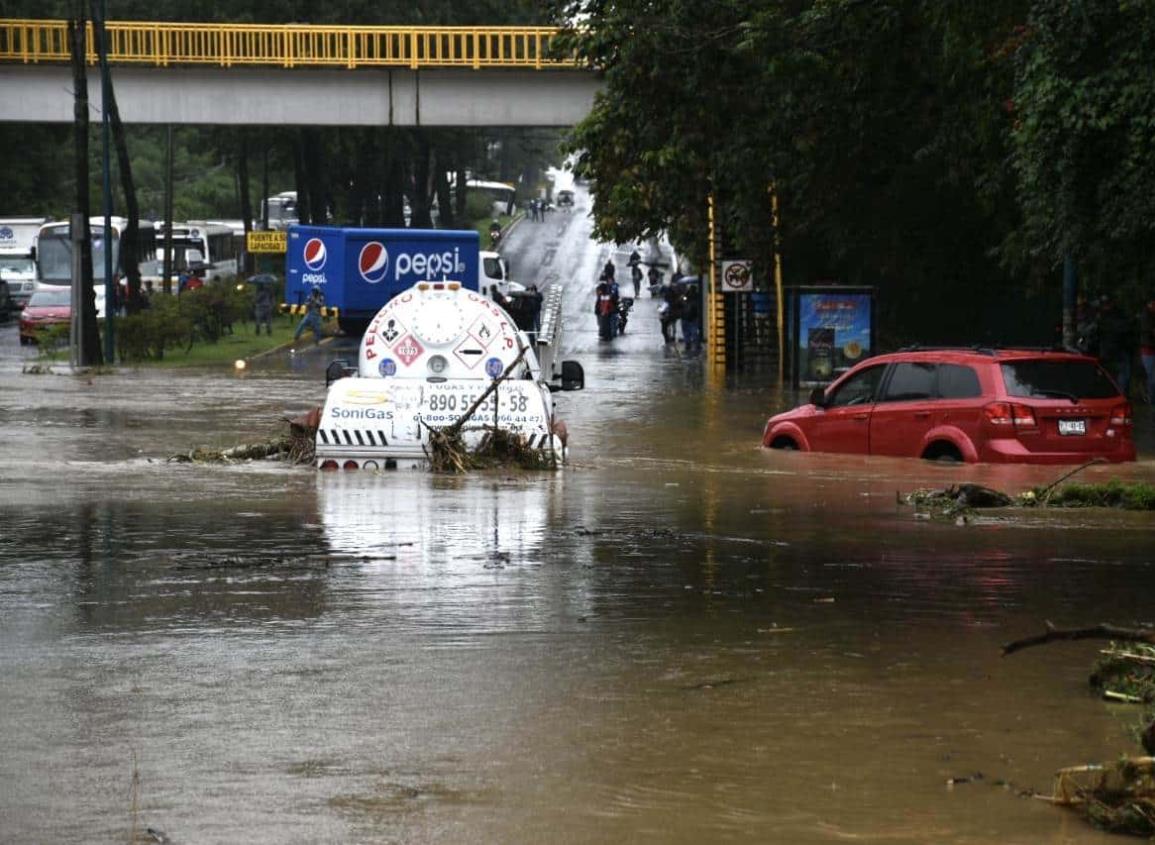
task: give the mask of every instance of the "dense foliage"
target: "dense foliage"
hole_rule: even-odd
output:
[[[604,74],[605,86],[590,116],[572,134],[580,173],[594,181],[598,234],[621,242],[664,228],[701,264],[706,252],[703,221],[706,195],[717,198],[725,253],[759,259],[766,279],[772,234],[767,197],[772,185],[781,201],[780,231],[788,283],[840,282],[878,285],[885,326],[893,340],[1052,341],[1058,320],[1059,266],[1071,254],[1092,291],[1118,285],[1122,278],[1149,280],[1151,268],[1143,245],[1153,221],[1149,157],[1155,88],[1151,67],[1152,1],[1142,0],[999,0],[989,3],[946,4],[932,0],[672,0],[574,0],[558,7],[563,19],[577,22],[563,47]]]

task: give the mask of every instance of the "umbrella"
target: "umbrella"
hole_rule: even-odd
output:
[[[260,285],[267,285],[276,284],[279,280],[274,274],[266,273],[262,273],[249,277],[246,281],[251,284]]]

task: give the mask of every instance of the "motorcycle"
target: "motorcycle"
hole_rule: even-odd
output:
[[[629,297],[622,297],[619,301],[617,310],[618,322],[618,335],[624,334],[627,326],[629,314],[634,304],[635,300]]]
[[[491,250],[496,250],[501,242],[501,227],[495,223],[489,228],[490,246]]]

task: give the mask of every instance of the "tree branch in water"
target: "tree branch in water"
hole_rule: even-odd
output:
[[[1006,656],[1023,649],[1058,641],[1093,639],[1139,642],[1155,645],[1155,629],[1138,629],[1122,628],[1107,624],[1100,624],[1092,627],[1075,629],[1058,629],[1048,620],[1044,634],[1013,641],[1002,645],[1002,655]]]

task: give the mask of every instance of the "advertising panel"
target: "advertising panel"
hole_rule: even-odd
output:
[[[367,321],[396,294],[422,281],[456,281],[473,291],[479,288],[479,235],[474,231],[345,228],[320,226],[291,226],[288,231],[286,258],[286,304],[302,305],[315,285],[325,293],[326,306],[339,310],[342,317],[357,315]]]
[[[826,385],[874,352],[873,293],[872,288],[829,287],[812,287],[791,289],[792,314],[790,338],[793,363],[793,379],[795,386],[813,387]]]

